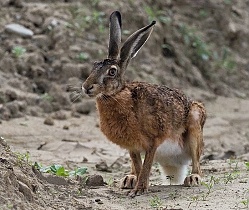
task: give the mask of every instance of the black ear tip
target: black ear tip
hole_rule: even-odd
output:
[[[111,13],[113,14],[109,15],[111,16],[109,17],[116,16],[120,19],[121,17],[121,13],[119,11],[115,11]]]
[[[111,13],[110,17],[110,21],[115,19],[119,20],[118,21],[121,29],[121,13],[119,11],[115,11]]]
[[[156,23],[155,19],[154,21],[152,21],[151,25],[155,25]]]

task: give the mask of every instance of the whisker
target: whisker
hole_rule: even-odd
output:
[[[119,106],[124,110],[127,110],[127,108],[122,105],[116,98],[110,95],[111,98],[116,101]]]
[[[107,99],[105,95],[103,94],[102,94],[98,96],[98,100],[99,99],[104,103],[108,102],[107,101]]]
[[[75,103],[80,97],[84,97],[83,96],[81,92],[73,91],[75,92],[70,93],[70,97],[71,103]]]
[[[73,91],[77,91],[77,92],[81,91],[81,87],[76,86],[72,85],[67,85],[67,91],[71,91],[69,92]]]
[[[114,97],[116,96],[108,95],[108,96],[104,94],[102,94],[98,96],[98,100],[99,99],[104,103],[106,104],[108,102],[109,98],[110,98],[115,101],[117,102],[118,106],[122,107],[121,108],[121,109],[126,110],[128,110],[123,104],[118,101],[119,100]]]

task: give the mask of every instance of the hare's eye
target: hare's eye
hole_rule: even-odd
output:
[[[110,68],[108,71],[108,76],[114,77],[116,74],[117,69],[115,68]]]

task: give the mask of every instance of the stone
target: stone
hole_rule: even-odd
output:
[[[86,183],[86,185],[89,186],[103,186],[105,183],[102,176],[100,175],[91,175],[87,178]]]
[[[41,34],[37,35],[34,35],[32,38],[32,39],[36,45],[37,46],[40,48],[42,48],[44,50],[49,50],[50,47],[52,43],[51,44],[51,40],[47,35]]]
[[[7,102],[13,101],[17,99],[18,97],[17,93],[13,90],[9,89],[7,89],[5,93],[5,98]]]
[[[72,63],[67,63],[63,65],[62,68],[62,75],[64,75],[64,77],[68,79],[68,78],[73,77],[81,78],[81,69],[80,65]]]
[[[15,69],[15,66],[14,59],[7,55],[4,55],[0,61],[0,71],[4,72],[7,73],[5,72],[10,72],[14,73]]]
[[[34,32],[31,30],[19,24],[14,23],[10,23],[12,24],[9,24],[5,26],[5,30],[6,32],[13,33],[19,35],[23,37],[29,37],[29,38],[33,36]]]
[[[77,113],[78,111],[78,113],[87,115],[91,112],[96,110],[95,100],[92,100],[88,99],[90,100],[85,100],[80,103],[75,104],[75,109]]]
[[[61,111],[58,111],[52,114],[52,118],[58,120],[66,120],[67,118],[67,117],[66,113],[60,110]]]
[[[107,161],[102,161],[98,163],[95,165],[95,166],[98,171],[108,172],[112,172],[111,171],[106,162]]]
[[[68,125],[64,125],[63,128],[65,130],[69,130],[69,126]]]
[[[46,125],[50,125],[50,126],[54,125],[54,121],[51,117],[47,117],[44,121],[45,126]]]

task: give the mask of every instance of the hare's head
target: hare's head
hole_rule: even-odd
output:
[[[121,16],[120,12],[116,11],[111,14],[110,19],[110,32],[108,58],[102,61],[94,63],[93,68],[91,73],[84,83],[83,82],[82,88],[86,94],[92,97],[96,96],[100,94],[109,95],[113,95],[122,90],[125,84],[123,76],[127,66],[131,58],[135,57],[137,53],[148,39],[156,22],[154,21],[149,25],[140,29],[131,35],[124,43],[121,48]]]

